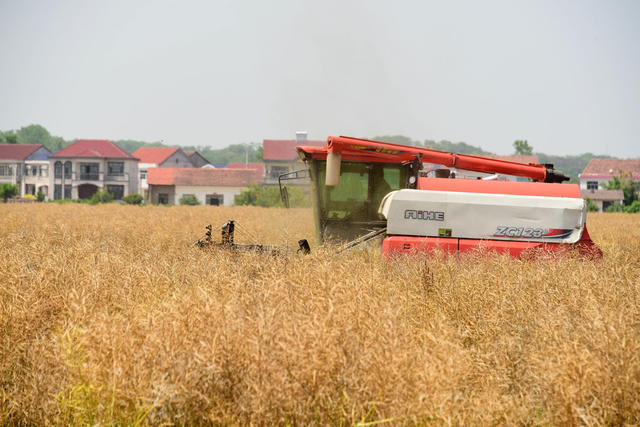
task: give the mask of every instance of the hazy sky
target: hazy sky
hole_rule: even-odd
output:
[[[559,154],[590,152],[626,157],[640,157],[640,0],[618,1],[344,1],[62,1],[0,0],[0,130],[14,129],[32,123],[42,124],[53,134],[70,138],[135,139],[173,144],[221,146],[270,138],[293,138],[296,130],[307,130],[311,139],[324,139],[329,135],[371,136],[383,134],[402,134],[418,139],[464,141],[498,153],[510,153],[514,139],[527,139],[536,151]]]

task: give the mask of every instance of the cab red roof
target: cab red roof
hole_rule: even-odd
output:
[[[40,144],[0,144],[0,159],[7,160],[24,160],[32,154],[41,147],[44,145]]]
[[[98,158],[119,158],[134,159],[136,158],[110,141],[106,140],[79,140],[63,149],[53,154],[51,157],[75,157]]]
[[[302,141],[292,140],[277,140],[265,139],[263,142],[263,160],[268,161],[291,161],[297,159],[298,157],[296,146],[324,146],[327,141],[311,140]]]
[[[258,184],[254,169],[203,168],[149,168],[147,175],[147,183],[150,185],[158,185],[199,186],[237,186],[241,187]]]
[[[139,159],[140,163],[157,164],[161,164],[168,158],[172,155],[179,150],[179,148],[173,147],[142,147],[133,153],[133,156]]]

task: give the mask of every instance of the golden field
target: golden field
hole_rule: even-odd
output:
[[[325,424],[511,424],[640,424],[640,214],[589,214],[588,229],[605,256],[595,262],[572,257],[526,261],[491,255],[386,260],[376,251],[358,251],[335,257],[330,249],[316,250],[310,211],[256,208],[94,206],[71,204],[0,205],[0,424]],[[219,225],[231,217],[238,221],[237,241],[295,245],[300,237],[312,241],[312,255],[273,257],[266,255],[204,251],[192,246],[207,224],[213,224],[216,239]]]

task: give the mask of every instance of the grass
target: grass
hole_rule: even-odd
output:
[[[337,257],[328,249],[315,249],[310,256],[271,257],[267,255],[201,251],[192,245],[210,222],[216,227],[231,217],[238,222],[237,242],[296,245],[298,238],[313,238],[311,211],[255,208],[96,206],[72,204],[35,204],[31,205],[0,205],[0,424],[194,424],[247,423],[371,425],[406,424],[639,424],[640,415],[640,215],[589,214],[589,233],[604,252],[604,260],[593,262],[569,258],[524,261],[491,255],[386,260],[375,251],[354,252]]]

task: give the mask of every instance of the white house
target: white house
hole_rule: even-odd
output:
[[[140,192],[144,199],[148,201],[148,190],[147,173],[150,168],[190,168],[194,166],[189,158],[184,151],[176,147],[142,147],[133,153],[133,156],[139,160],[139,184]]]
[[[610,205],[614,203],[623,203],[624,196],[621,190],[608,190],[603,186],[615,177],[624,174],[630,174],[633,180],[640,180],[640,159],[593,158],[589,162],[581,174],[579,174],[581,197],[590,199],[597,204],[601,211],[606,209]]]
[[[185,195],[193,195],[203,204],[217,206],[233,206],[235,196],[246,190],[248,186],[257,184],[256,174],[254,169],[201,168],[149,168],[147,176],[147,180],[149,187],[149,202],[156,204],[178,204],[181,197]]]

